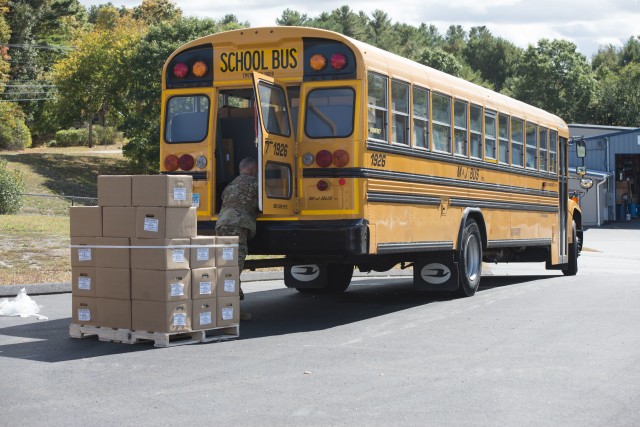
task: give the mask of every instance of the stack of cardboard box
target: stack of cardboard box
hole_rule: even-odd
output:
[[[237,261],[237,238],[197,236],[196,208],[191,207],[192,193],[192,177],[173,175],[135,176],[113,175],[98,177],[98,207],[72,207],[70,211],[71,223],[71,251],[73,302],[73,323],[86,326],[170,333],[209,329],[239,324],[239,275]]]

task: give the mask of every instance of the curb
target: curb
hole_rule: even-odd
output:
[[[28,295],[42,295],[47,294],[70,293],[72,289],[70,281],[63,283],[49,283],[35,284],[13,285],[0,285],[0,297],[15,297],[23,287],[25,288]],[[241,282],[248,282],[269,281],[278,280],[284,280],[284,275],[283,271],[269,271],[265,272],[249,271],[244,271],[241,276]],[[385,272],[375,272],[363,273],[358,271],[354,271],[354,277],[410,277],[412,274],[412,270],[393,269]]]

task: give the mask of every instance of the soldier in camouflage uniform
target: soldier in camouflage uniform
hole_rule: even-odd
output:
[[[256,160],[248,157],[243,159],[239,165],[240,175],[227,185],[222,194],[222,207],[216,225],[216,236],[239,236],[238,258],[239,271],[242,272],[248,251],[247,240],[255,236],[256,228],[256,218],[258,211],[258,185],[257,174],[258,166]],[[240,286],[240,300],[244,299],[244,294]]]

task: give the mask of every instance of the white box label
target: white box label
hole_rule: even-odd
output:
[[[91,320],[91,316],[90,309],[84,309],[80,308],[79,310],[78,308],[78,320],[81,321],[89,321]]]
[[[200,282],[199,290],[199,294],[202,295],[207,295],[212,294],[212,282]]]
[[[222,252],[222,256],[223,260],[230,261],[232,261],[234,258],[234,248],[224,247]]]
[[[172,297],[181,296],[185,295],[184,294],[184,284],[180,283],[173,283],[170,285],[171,289],[170,292]]]
[[[174,201],[185,201],[186,199],[187,192],[186,188],[174,188],[173,195]]]
[[[197,250],[196,257],[197,261],[207,261],[210,259],[209,254],[209,248],[197,248]]]
[[[187,322],[187,315],[184,313],[175,313],[173,316],[173,326],[186,326]]]
[[[236,282],[234,279],[225,279],[224,282],[224,291],[232,293],[235,292],[235,288]]]
[[[91,288],[91,277],[81,276],[79,277],[78,278],[78,289],[86,290],[90,290]]]
[[[91,261],[92,259],[92,255],[91,248],[79,248],[78,251],[78,260],[81,261]]]
[[[233,318],[233,307],[223,307],[222,310],[221,316],[222,320],[232,320]]]
[[[155,218],[145,218],[143,227],[144,231],[151,232],[158,232],[159,226],[159,220]]]
[[[192,193],[192,202],[191,206],[196,208],[200,207],[200,194],[198,193]]]
[[[200,325],[212,324],[212,314],[209,310],[209,312],[201,312],[200,315]]]
[[[185,250],[183,249],[173,249],[172,252],[172,258],[173,262],[179,263],[180,262],[185,262]]]

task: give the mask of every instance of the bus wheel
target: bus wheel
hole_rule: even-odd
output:
[[[328,264],[327,267],[328,284],[327,289],[330,293],[342,293],[349,287],[353,274],[354,266],[349,264],[346,265],[342,264]]]
[[[578,251],[579,243],[577,237],[576,225],[575,222],[572,222],[572,227],[573,243],[569,243],[569,258],[568,263],[566,269],[561,270],[565,276],[573,276],[577,274],[578,270]]]
[[[481,277],[482,267],[482,243],[480,231],[476,221],[472,220],[468,220],[465,225],[463,233],[462,244],[460,250],[460,260],[459,264],[460,272],[460,286],[458,289],[458,294],[464,297],[468,297],[473,296],[478,289]]]

